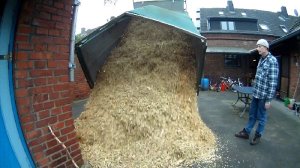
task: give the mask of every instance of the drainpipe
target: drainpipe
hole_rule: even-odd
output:
[[[74,73],[76,66],[74,59],[75,37],[76,26],[77,16],[78,7],[80,4],[79,0],[74,0],[73,9],[72,25],[70,45],[70,49],[69,64],[69,80],[72,82],[74,82]]]

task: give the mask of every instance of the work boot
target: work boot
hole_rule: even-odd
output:
[[[251,139],[250,145],[255,145],[259,143],[260,141],[261,135],[258,133],[257,132],[252,140]]]
[[[246,131],[245,128],[243,130],[235,134],[236,137],[245,139],[249,139],[249,135]]]

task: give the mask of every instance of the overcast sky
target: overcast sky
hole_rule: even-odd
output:
[[[108,4],[104,6],[104,0],[80,0],[81,3],[78,10],[78,14],[76,28],[76,34],[80,33],[81,28],[91,29],[100,26],[104,24],[109,20],[111,16],[117,16],[125,12],[133,9],[133,0],[117,0],[116,4]],[[286,6],[289,15],[294,15],[294,9],[298,9],[297,10],[300,15],[300,0],[232,0],[235,8],[254,9],[277,12],[281,10],[281,6]],[[189,13],[190,17],[195,18],[196,10],[199,8],[225,8],[227,5],[227,0],[187,0],[187,9]]]

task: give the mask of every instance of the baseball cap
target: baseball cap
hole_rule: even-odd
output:
[[[267,47],[265,48],[269,48],[269,44],[265,39],[261,39],[259,40],[258,40],[256,45],[261,45]]]

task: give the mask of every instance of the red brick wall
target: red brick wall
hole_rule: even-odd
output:
[[[251,66],[252,57],[248,56],[243,56],[241,59],[241,67],[226,67],[224,61],[224,53],[206,53],[204,69],[204,76],[210,78],[214,84],[217,80],[219,82],[221,76],[230,77],[236,80],[240,78],[245,86],[251,83],[250,78],[251,74],[254,75],[256,67]],[[201,34],[207,38],[207,47],[228,47],[243,48],[248,50],[252,49],[256,47],[256,43],[258,39],[263,38],[267,39],[269,42],[275,39],[274,37],[266,36],[249,35],[237,34],[226,34],[206,33]]]
[[[75,73],[75,77],[74,94],[74,98],[75,100],[79,100],[88,98],[88,97],[90,93],[90,89],[86,79],[79,62],[77,56],[75,59],[76,66]]]
[[[290,73],[289,79],[290,77],[289,92],[289,97],[292,98],[295,96],[296,101],[300,101],[300,80],[297,84],[298,80],[300,71],[300,51],[299,47],[300,47],[299,45],[297,49],[292,51],[290,55]],[[297,89],[296,91],[294,90]],[[298,84],[298,86],[296,85]]]
[[[75,161],[80,165],[83,162],[74,126],[74,121],[72,118],[71,104],[73,100],[73,83],[69,83],[68,69],[69,45],[71,22],[72,0],[27,0],[22,2],[17,28],[14,55],[15,68],[14,71],[16,100],[20,119],[23,130],[29,149],[37,167],[73,167],[70,158],[67,156],[66,151],[54,138],[48,128],[48,124],[52,127],[56,135],[67,147]]]

